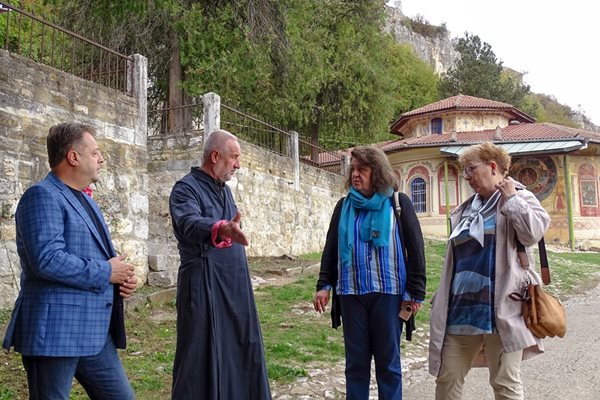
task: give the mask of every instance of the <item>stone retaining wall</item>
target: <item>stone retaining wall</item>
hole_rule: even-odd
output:
[[[289,158],[280,156],[248,143],[241,142],[242,157],[240,169],[228,183],[242,215],[242,226],[250,241],[247,251],[249,256],[267,256],[296,255],[321,251],[333,208],[341,195],[342,177],[323,170],[301,165],[299,190],[294,190],[293,161]],[[202,146],[202,132],[148,138],[149,155],[148,172],[150,184],[149,193],[150,204],[149,227],[149,284],[159,286],[170,286],[175,284],[179,259],[170,219],[168,200],[172,188],[176,181],[188,173],[191,167],[200,165]]]
[[[105,159],[100,181],[94,188],[94,197],[103,210],[117,251],[130,253],[129,261],[135,265],[137,275],[143,278],[147,275],[148,196],[147,160],[145,122],[145,76],[133,85],[139,96],[131,96],[76,77],[0,49],[0,173],[0,308],[11,306],[18,292],[20,267],[16,252],[14,215],[18,201],[25,190],[32,184],[44,178],[49,171],[45,142],[49,127],[61,122],[76,121],[93,125],[97,130],[97,140]],[[142,62],[135,70],[145,72],[145,59],[138,57],[136,62]]]

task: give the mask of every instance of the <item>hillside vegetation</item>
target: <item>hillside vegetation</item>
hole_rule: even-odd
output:
[[[506,73],[489,45],[474,34],[455,40],[454,44],[461,53],[461,61],[444,76],[437,76],[432,66],[420,59],[408,44],[399,42],[383,30],[387,15],[382,0],[349,1],[293,0],[152,0],[145,2],[126,0],[118,2],[90,0],[28,0],[21,3],[27,10],[124,54],[142,54],[148,58],[149,87],[148,100],[150,111],[200,103],[198,97],[207,92],[218,92],[225,104],[269,122],[287,131],[294,130],[306,139],[330,150],[391,139],[388,126],[402,113],[459,93],[508,102],[542,121],[580,127],[586,123],[586,117],[557,102],[551,96],[534,94],[522,81]],[[0,13],[0,41],[10,50],[39,61],[49,54],[42,30],[34,27],[24,18],[17,24],[14,12]],[[446,26],[435,27],[421,17],[401,22],[420,35],[439,38],[448,35]],[[165,125],[174,130],[191,126],[192,113],[171,112]],[[98,57],[86,57],[85,48],[67,48],[77,62],[100,63]],[[22,44],[24,36],[28,38],[26,47]],[[90,70],[101,70],[98,64]]]

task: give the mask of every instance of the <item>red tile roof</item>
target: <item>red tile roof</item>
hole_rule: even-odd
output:
[[[586,140],[589,142],[600,144],[600,134],[593,132],[581,129],[567,127],[550,123],[525,123],[521,124],[512,125],[502,128],[502,139],[498,140],[494,140],[495,129],[481,131],[463,132],[457,132],[455,140],[452,140],[452,134],[435,134],[409,139],[389,141],[377,144],[386,152],[392,152],[405,149],[421,147],[439,147],[447,145],[453,145],[470,144],[493,140],[496,142],[521,142],[544,141],[552,141],[574,139]]]
[[[393,123],[390,129],[391,133],[401,135],[401,129],[407,122],[417,116],[428,114],[434,114],[450,110],[457,111],[462,111],[466,110],[473,111],[484,111],[497,110],[506,112],[512,115],[513,119],[523,122],[536,122],[534,118],[510,105],[510,104],[461,94],[456,96],[450,97],[414,110],[401,114],[400,118]]]

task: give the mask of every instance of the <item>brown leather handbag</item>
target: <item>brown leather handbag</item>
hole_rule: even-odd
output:
[[[535,336],[541,339],[548,337],[564,337],[567,329],[566,322],[566,314],[564,306],[558,298],[549,293],[544,291],[541,285],[534,284],[530,282],[526,285],[525,293],[513,293],[509,296],[514,300],[520,300],[522,303],[522,312],[525,324]],[[539,244],[539,251],[543,283],[547,285],[550,283],[550,277],[547,256],[543,237]],[[517,248],[518,252],[525,251],[524,246],[518,243]]]

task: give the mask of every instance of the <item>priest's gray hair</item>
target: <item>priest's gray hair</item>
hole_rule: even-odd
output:
[[[204,143],[202,157],[203,162],[207,161],[210,157],[211,151],[217,150],[222,152],[226,150],[225,144],[230,140],[238,141],[237,137],[231,133],[225,130],[215,130],[209,134],[207,138]]]

